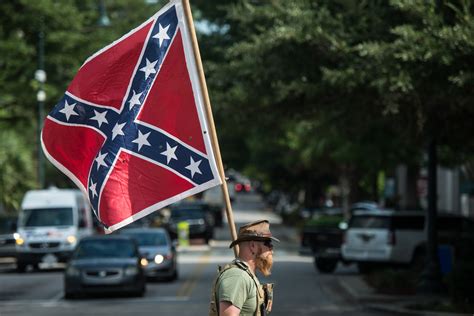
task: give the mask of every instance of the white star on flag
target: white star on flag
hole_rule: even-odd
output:
[[[197,173],[202,174],[199,168],[199,166],[202,160],[197,161],[195,162],[191,156],[190,159],[190,165],[189,165],[186,167],[185,168],[191,171],[191,177],[194,177],[194,174]]]
[[[66,116],[66,120],[69,121],[70,116],[73,115],[78,115],[74,110],[74,108],[77,103],[69,104],[68,104],[67,100],[65,100],[65,104],[63,109],[58,112],[60,112],[65,114]]]
[[[104,166],[107,167],[107,165],[104,160],[108,153],[100,154],[100,152],[99,151],[99,155],[95,160],[97,163],[97,170],[99,170],[100,166]]]
[[[125,122],[121,124],[117,123],[116,124],[113,129],[112,132],[112,141],[118,135],[124,136],[126,134],[124,134],[122,129],[126,124],[126,122]]]
[[[176,156],[175,152],[178,146],[172,147],[167,143],[166,144],[167,148],[165,151],[161,152],[161,154],[166,156],[167,158],[167,163],[168,165],[172,158],[173,159],[177,160],[177,156]]]
[[[147,134],[142,134],[140,130],[138,130],[139,135],[138,135],[137,139],[136,139],[131,142],[139,144],[138,145],[138,150],[140,150],[143,145],[147,145],[150,146],[150,144],[147,139],[151,132],[145,133]]]
[[[159,32],[152,37],[154,38],[158,38],[159,40],[159,46],[161,47],[162,44],[164,40],[169,40],[170,38],[167,33],[168,30],[170,25],[169,25],[164,28],[159,23]]]
[[[156,74],[156,70],[155,67],[158,60],[151,62],[147,59],[146,60],[146,66],[141,68],[140,71],[146,72],[145,73],[145,81],[149,76],[151,74]]]
[[[91,181],[91,185],[90,185],[89,189],[92,193],[92,197],[95,198],[93,197],[98,196],[96,189],[96,185],[98,184]]]
[[[133,90],[133,95],[130,100],[129,102],[130,104],[130,109],[131,109],[136,105],[141,105],[141,103],[139,99],[141,96],[143,92],[142,92],[138,94]]]
[[[95,110],[94,111],[95,116],[90,119],[91,120],[96,120],[98,123],[99,127],[101,127],[102,123],[107,123],[108,125],[108,122],[106,118],[107,111],[101,112],[99,112]]]

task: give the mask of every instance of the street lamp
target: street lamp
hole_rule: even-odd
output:
[[[44,31],[44,19],[42,15],[40,19],[38,35],[37,51],[38,55],[37,65],[37,69],[35,73],[35,78],[39,83],[37,95],[38,117],[38,123],[37,125],[38,129],[37,133],[38,141],[38,162],[38,185],[40,189],[44,188],[45,177],[44,166],[44,156],[42,151],[41,142],[41,132],[43,123],[44,111],[44,103],[46,99],[46,93],[44,90],[44,85],[47,77],[46,72],[44,69],[44,40],[45,36]]]
[[[106,9],[105,5],[104,0],[99,0],[99,15],[98,26],[102,27],[106,27],[110,26],[110,20],[108,16],[107,17]]]
[[[45,185],[45,167],[44,169],[45,161],[41,143],[41,133],[43,125],[44,111],[44,105],[46,98],[46,94],[44,87],[47,77],[44,64],[44,58],[45,54],[44,52],[45,40],[44,21],[44,17],[40,16],[39,20],[37,50],[37,69],[35,72],[35,79],[38,83],[38,90],[36,95],[38,112],[37,137],[37,142],[38,146],[37,155],[37,171],[38,185],[41,190]],[[110,20],[107,15],[104,0],[99,0],[99,18],[98,25],[101,27],[106,27],[111,25]]]

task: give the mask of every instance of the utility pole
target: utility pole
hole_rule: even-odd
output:
[[[37,152],[38,176],[38,185],[40,189],[44,188],[45,184],[44,157],[41,144],[41,133],[43,124],[44,112],[44,103],[46,99],[46,93],[44,90],[44,85],[46,81],[46,72],[44,69],[44,42],[45,38],[44,27],[44,17],[41,15],[39,23],[38,39],[37,48],[37,69],[35,73],[35,78],[39,84],[37,95],[38,116],[37,133],[37,143],[38,148]]]
[[[437,166],[438,162],[437,155],[437,145],[436,140],[434,137],[430,139],[428,146],[428,207],[425,224],[427,229],[426,264],[422,273],[420,281],[418,285],[418,292],[428,294],[440,293],[442,290],[440,268],[438,258],[438,237],[436,224],[437,216]]]

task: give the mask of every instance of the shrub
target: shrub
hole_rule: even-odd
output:
[[[417,274],[415,272],[408,270],[397,269],[389,268],[375,270],[365,276],[366,282],[375,289],[378,293],[387,294],[407,295],[415,293],[416,285],[418,278]]]
[[[448,288],[450,297],[453,303],[459,306],[464,306],[472,311],[472,309],[474,306],[474,261],[471,257],[470,261],[459,262],[454,265],[452,273],[449,274],[447,278]]]

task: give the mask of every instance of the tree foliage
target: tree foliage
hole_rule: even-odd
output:
[[[375,183],[381,170],[389,172],[400,162],[418,162],[428,139],[436,137],[441,145],[440,151],[445,162],[458,164],[472,158],[473,146],[473,64],[474,23],[472,2],[464,0],[422,1],[339,0],[331,1],[191,0],[199,35],[200,45],[225,166],[248,171],[271,186],[297,192],[302,188],[320,194],[328,184],[336,183],[342,174],[351,179],[353,189],[359,188],[363,194],[373,191],[366,183]],[[33,79],[37,66],[37,46],[39,29],[45,32],[45,57],[47,110],[52,108],[86,58],[144,21],[160,8],[166,1],[150,5],[141,0],[104,0],[112,25],[106,29],[97,27],[99,0],[37,0],[0,1],[0,126],[2,135],[0,203],[14,209],[23,191],[34,186],[37,143],[37,111],[36,94],[39,84]],[[48,182],[66,181],[49,167]]]
[[[419,162],[428,138],[435,137],[441,140],[442,148],[447,157],[461,163],[472,154],[473,116],[472,61],[473,11],[469,1],[350,1],[276,1],[237,1],[227,5],[215,5],[226,17],[212,20],[227,32],[221,36],[226,38],[219,47],[206,46],[203,55],[210,50],[207,66],[213,103],[221,121],[221,137],[225,140],[229,135],[238,134],[242,139],[239,157],[230,147],[230,154],[224,146],[224,158],[235,159],[241,164],[256,165],[267,171],[276,170],[270,178],[273,183],[285,182],[297,190],[306,184],[308,176],[329,173],[335,175],[347,173],[354,178],[353,186],[368,181],[375,182],[379,171],[391,171],[396,164]],[[217,36],[219,32],[214,32],[209,38]]]
[[[38,66],[38,46],[40,30],[44,32],[44,58],[47,77],[45,88],[47,98],[45,103],[47,112],[55,105],[83,62],[93,53],[142,23],[161,7],[165,1],[152,5],[140,0],[129,1],[123,0],[105,1],[107,12],[112,24],[107,28],[100,28],[98,24],[99,16],[99,0],[64,0],[60,1],[48,0],[31,1],[27,0],[0,1],[0,86],[0,134],[1,138],[0,163],[1,182],[0,187],[0,204],[8,210],[18,209],[18,203],[25,191],[37,186],[36,170],[37,166],[36,160],[38,147],[38,108],[36,98],[38,83],[33,76]],[[64,185],[72,185],[69,181],[48,163],[47,168],[47,184]]]

